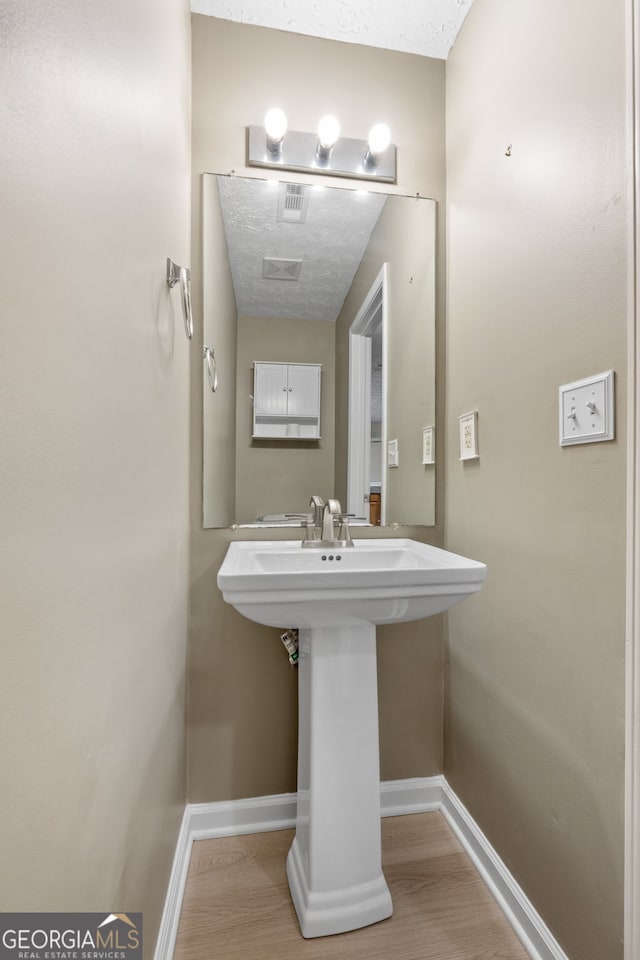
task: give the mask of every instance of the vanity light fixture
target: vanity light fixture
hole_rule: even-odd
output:
[[[248,131],[248,165],[392,183],[396,183],[396,147],[391,142],[390,130],[386,124],[378,123],[372,127],[367,141],[341,137],[339,122],[335,116],[327,115],[320,120],[317,134],[288,130],[286,116],[280,108],[274,107],[267,112],[263,126],[249,126]]]

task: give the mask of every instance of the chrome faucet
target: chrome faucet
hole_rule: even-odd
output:
[[[328,499],[325,503],[319,496],[311,496],[310,504],[314,509],[314,513],[309,515],[302,525],[306,528],[302,543],[302,548],[342,548],[353,547],[353,542],[349,529],[349,517],[342,514],[340,502],[335,499]],[[336,522],[340,522],[340,529],[336,538]]]
[[[321,529],[323,522],[323,514],[324,502],[320,496],[312,495],[308,504],[314,508],[313,520],[316,528]]]
[[[333,499],[329,499],[325,502],[322,518],[322,536],[321,538],[323,542],[333,542],[335,539],[335,531],[334,526],[336,519],[341,513],[341,507],[339,501]]]

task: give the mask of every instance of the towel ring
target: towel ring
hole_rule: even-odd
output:
[[[207,371],[210,387],[212,392],[215,393],[217,389],[218,385],[217,367],[214,350],[207,345],[205,345],[203,351],[203,357],[206,361],[207,365]]]
[[[185,328],[185,334],[190,341],[193,335],[193,320],[191,303],[190,288],[191,273],[189,269],[185,267],[180,267],[169,258],[167,258],[167,283],[171,289],[179,282],[180,288]]]

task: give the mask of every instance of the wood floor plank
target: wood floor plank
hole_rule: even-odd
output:
[[[173,960],[527,960],[527,955],[441,814],[437,812],[382,819],[383,867],[394,904],[394,916],[378,924],[344,934],[307,940],[301,937],[286,878],[285,861],[294,834],[291,830],[199,841],[194,844]]]

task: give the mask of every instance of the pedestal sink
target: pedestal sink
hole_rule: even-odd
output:
[[[299,682],[298,798],[296,834],[286,862],[289,884],[303,937],[315,937],[349,931],[384,919],[392,914],[392,902],[381,867],[380,802],[375,625],[417,619],[440,613],[480,589],[486,577],[486,565],[410,539],[355,540],[353,549],[302,550],[299,541],[231,542],[217,579],[225,600],[250,620],[275,627],[300,629]]]

